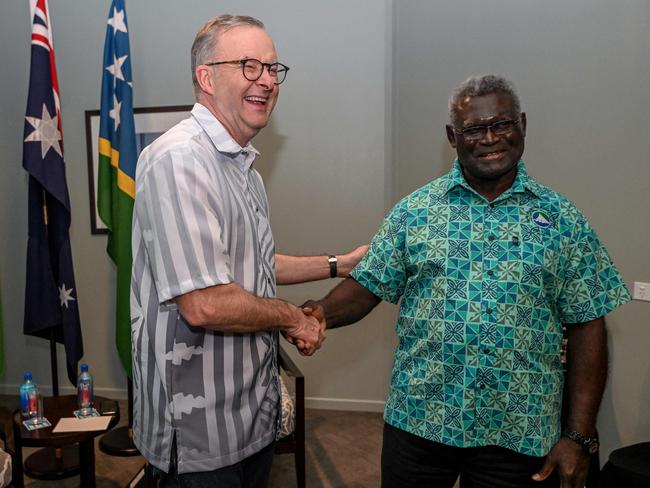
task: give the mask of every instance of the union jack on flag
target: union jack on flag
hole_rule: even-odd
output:
[[[48,339],[52,338],[65,345],[68,379],[76,385],[77,364],[83,353],[83,348],[69,235],[70,219],[70,205],[64,165],[59,91],[47,0],[32,0],[30,4],[32,16],[31,58],[30,77],[23,141],[23,166],[29,174],[28,207],[28,238],[24,326],[24,333]]]

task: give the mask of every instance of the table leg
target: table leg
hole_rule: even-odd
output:
[[[15,453],[14,454],[12,474],[12,483],[17,488],[24,488],[23,468],[22,441],[20,427],[14,420],[13,424],[14,446]]]
[[[95,472],[95,465],[94,438],[89,439],[79,443],[80,475],[80,484],[81,488],[95,488],[96,483]]]

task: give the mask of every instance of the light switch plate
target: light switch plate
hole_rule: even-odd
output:
[[[633,298],[636,300],[650,301],[650,283],[640,282],[634,282],[634,287]]]

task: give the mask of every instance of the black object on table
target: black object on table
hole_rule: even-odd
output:
[[[43,398],[43,414],[53,424],[49,427],[30,431],[22,423],[22,418],[19,411],[14,412],[13,419],[13,424],[15,448],[14,485],[19,488],[24,487],[22,447],[45,447],[27,458],[25,462],[24,472],[31,477],[41,479],[59,479],[79,474],[81,487],[95,488],[95,461],[94,438],[107,430],[78,432],[52,433],[53,429],[62,417],[73,417],[73,411],[77,409],[77,395],[65,395],[63,396],[49,397]],[[111,417],[108,429],[114,427],[119,420],[119,411]],[[108,398],[96,396],[94,400],[96,404]]]

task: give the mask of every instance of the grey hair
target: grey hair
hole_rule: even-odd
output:
[[[195,95],[199,94],[201,90],[196,75],[196,67],[209,61],[215,50],[219,35],[229,30],[237,27],[248,26],[256,27],[262,29],[266,28],[260,20],[250,16],[228,15],[221,15],[211,19],[200,28],[195,37],[191,50],[191,63],[192,79]]]
[[[457,122],[457,115],[456,108],[463,97],[474,97],[498,93],[508,94],[512,99],[514,103],[515,115],[519,117],[521,110],[519,97],[511,81],[500,75],[490,74],[482,74],[475,76],[471,76],[464,81],[453,90],[448,102],[449,117],[451,124],[455,126]]]

